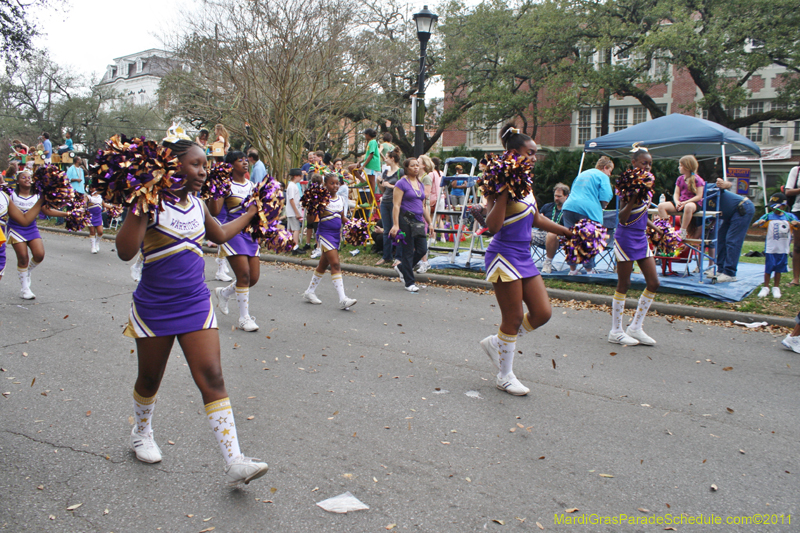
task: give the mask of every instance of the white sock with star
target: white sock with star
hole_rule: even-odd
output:
[[[249,287],[235,287],[236,298],[239,309],[239,313],[241,318],[249,317]]]
[[[18,269],[18,276],[23,290],[30,288],[30,281],[29,272],[27,268],[23,269]]]
[[[236,291],[235,281],[230,284],[221,291],[221,296],[227,299],[229,299],[233,297]]]
[[[133,396],[134,400],[134,404],[136,431],[140,435],[145,436],[152,432],[152,418],[156,401],[156,395],[149,398],[143,397],[134,390]]]
[[[639,299],[636,311],[633,319],[629,326],[633,330],[642,330],[643,321],[653,301],[654,301],[655,293],[645,289]]]
[[[30,272],[34,270],[38,265],[40,263],[36,262],[32,257],[29,261],[28,270]]]
[[[624,313],[625,303],[625,294],[621,293],[615,291],[615,293],[612,302],[612,328],[611,333],[623,333],[622,324],[622,317]]]
[[[324,272],[320,273],[315,270],[313,274],[312,273],[312,278],[308,288],[306,292],[309,293],[314,293],[317,287],[323,278]]]
[[[229,464],[241,454],[238,442],[238,438],[232,410],[230,403],[230,398],[225,398],[205,404],[206,415],[216,439],[219,444],[221,452],[227,464]]]
[[[526,313],[523,318],[523,321],[518,331],[517,336],[518,339],[527,333],[533,331],[535,328],[530,324],[529,317],[529,313]]]
[[[346,295],[344,289],[343,283],[342,272],[337,274],[332,274],[332,281],[334,286],[336,290],[340,301],[346,300]]]
[[[497,347],[498,347],[500,367],[499,377],[503,378],[509,375],[512,371],[512,367],[517,336],[518,335],[509,335],[500,330],[499,329],[496,338]]]

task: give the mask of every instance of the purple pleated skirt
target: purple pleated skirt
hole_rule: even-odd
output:
[[[28,226],[21,226],[13,220],[8,220],[8,231],[7,233],[8,243],[15,244],[23,242],[27,242],[41,238],[36,221],[35,220]]]
[[[540,273],[535,265],[531,255],[529,243],[519,246],[509,246],[499,251],[487,251],[485,255],[486,279],[492,283],[499,282],[508,282],[538,276]]]
[[[341,234],[342,222],[341,217],[336,217],[334,219],[322,222],[321,221],[318,227],[318,237],[321,248],[323,252],[334,250],[338,250],[341,242]]]
[[[259,246],[249,234],[240,233],[221,246],[223,256],[226,257],[237,255],[242,255],[252,257],[257,257],[259,254]]]
[[[88,209],[88,211],[91,217],[91,226],[96,227],[103,225],[102,214],[102,206],[93,206]]]
[[[641,228],[618,226],[615,232],[614,250],[617,261],[621,262],[630,261],[635,261],[653,256],[653,252],[650,248],[645,229]]]

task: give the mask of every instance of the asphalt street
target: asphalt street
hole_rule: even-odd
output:
[[[262,263],[261,279],[249,297],[260,331],[247,333],[233,329],[236,311],[218,317],[225,380],[233,404],[243,453],[269,462],[269,474],[245,487],[230,489],[222,481],[223,461],[204,416],[203,403],[176,344],[158,399],[152,426],[165,459],[155,466],[138,462],[129,447],[136,362],[134,341],[122,336],[135,283],[106,240],[99,255],[90,255],[88,238],[44,234],[47,257],[33,273],[34,302],[20,300],[13,250],[0,289],[0,531],[107,532],[203,532],[556,531],[776,531],[800,531],[800,423],[800,356],[782,349],[778,335],[660,317],[645,319],[645,329],[659,345],[627,348],[606,343],[611,318],[606,312],[554,307],[551,322],[518,342],[514,372],[532,391],[527,397],[514,397],[495,389],[493,369],[477,342],[496,331],[500,319],[493,294],[430,287],[409,295],[397,281],[345,275],[345,289],[359,303],[349,311],[339,310],[329,273],[316,291],[324,304],[313,307],[300,299],[311,277],[309,269]],[[337,515],[322,510],[316,503],[349,491],[370,509]],[[725,525],[727,518],[762,516],[777,525]],[[722,525],[689,525],[688,518],[713,515],[722,519]],[[625,515],[623,524],[580,523]],[[212,288],[215,263],[208,255],[205,272]],[[642,524],[641,520],[681,520],[684,524]]]

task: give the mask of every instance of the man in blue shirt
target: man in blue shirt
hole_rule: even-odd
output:
[[[716,203],[711,198],[707,202],[708,210],[716,210],[721,212],[716,253],[716,261],[717,267],[721,272],[717,277],[717,281],[721,283],[736,281],[736,275],[742,247],[750,224],[755,212],[754,205],[749,199],[729,191],[732,184],[718,177],[716,184],[720,194],[718,207],[712,204]],[[715,186],[709,183],[706,187],[706,191],[713,191]],[[713,268],[705,272],[710,277],[713,273]]]
[[[84,170],[81,165],[82,161],[80,157],[75,157],[73,164],[67,171],[67,177],[73,189],[81,195],[85,195],[84,180]]]
[[[250,151],[248,155],[249,162],[252,166],[250,177],[251,181],[255,184],[259,184],[267,176],[267,172],[264,164],[260,160],[259,154],[255,151]]]
[[[52,142],[51,144],[49,133],[43,131],[42,136],[42,142],[44,154],[43,158],[46,164],[51,164],[52,150]]]

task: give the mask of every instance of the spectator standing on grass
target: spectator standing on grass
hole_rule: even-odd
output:
[[[383,228],[391,228],[392,224],[393,196],[394,188],[398,180],[402,177],[403,173],[399,166],[400,160],[400,154],[398,150],[388,153],[387,160],[389,163],[380,180],[379,185],[382,191],[382,195],[379,208]],[[399,264],[402,253],[402,244],[398,243],[393,251],[392,239],[387,231],[382,233],[382,257],[375,265],[381,265],[394,259],[393,268]]]
[[[292,234],[295,245],[292,251],[293,255],[297,255],[303,252],[299,248],[301,228],[304,212],[301,206],[300,201],[302,194],[299,181],[303,178],[301,169],[291,169],[289,172],[289,182],[286,189],[286,206],[287,228]]]
[[[254,184],[258,184],[265,179],[267,175],[267,171],[263,162],[260,161],[260,156],[255,150],[251,150],[248,155],[249,162],[252,167],[250,174],[250,179]]]
[[[800,218],[800,165],[794,167],[790,170],[784,191],[791,206],[791,212]],[[792,269],[793,278],[788,286],[796,286],[800,285],[800,228],[793,230]]]
[[[418,179],[420,170],[418,161],[414,158],[408,158],[403,162],[404,176],[396,183],[393,195],[392,227],[389,235],[394,238],[402,231],[405,240],[400,266],[394,267],[404,284],[406,290],[413,293],[419,290],[415,283],[413,267],[427,253],[427,233],[433,234],[429,212],[424,210],[424,187]],[[429,229],[426,233],[426,222]]]
[[[79,157],[75,157],[72,165],[67,171],[67,177],[73,189],[82,196],[85,195],[85,179],[84,170],[82,167],[82,159]]]
[[[573,182],[570,194],[562,207],[562,217],[561,224],[570,229],[581,219],[586,218],[603,225],[603,210],[612,199],[613,195],[609,178],[614,168],[614,163],[608,156],[602,156],[597,163],[595,169],[589,169],[580,173]],[[594,257],[584,264],[587,274],[594,274]],[[578,271],[575,264],[570,264],[570,270],[569,275],[577,275]]]
[[[749,199],[728,191],[733,184],[719,177],[716,181],[716,187],[720,188],[719,203],[716,210],[721,211],[716,254],[716,264],[721,273],[716,276],[718,283],[735,282],[742,247],[751,221],[755,212],[755,207]],[[710,278],[714,275],[713,267],[706,270],[705,275]]]
[[[783,193],[778,192],[772,195],[769,200],[769,206],[772,211],[759,218],[753,225],[767,230],[765,246],[765,262],[764,285],[758,294],[759,299],[766,297],[770,291],[770,277],[774,272],[774,284],[772,288],[772,296],[776,299],[781,298],[780,284],[781,274],[788,271],[788,257],[791,241],[791,227],[800,227],[800,220],[792,214],[787,212],[787,199]]]

